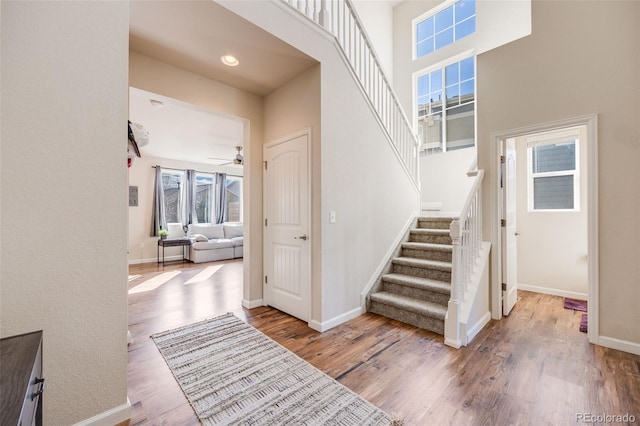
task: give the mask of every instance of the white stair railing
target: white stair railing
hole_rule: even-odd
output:
[[[337,42],[354,75],[359,83],[397,155],[415,187],[419,189],[418,160],[418,140],[409,121],[404,112],[384,73],[379,60],[350,0],[282,0],[333,35]]]
[[[481,185],[484,174],[484,170],[472,170],[467,175],[475,178],[472,187],[462,210],[459,218],[452,221],[450,227],[453,249],[451,288],[451,295],[445,320],[445,344],[457,348],[462,345],[461,329],[460,325],[462,320],[461,315],[463,304],[473,302],[465,300],[465,295],[473,272],[479,262],[482,239],[482,226]]]

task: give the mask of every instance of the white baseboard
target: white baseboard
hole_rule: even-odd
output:
[[[480,317],[478,321],[469,328],[465,326],[466,330],[466,341],[465,346],[469,344],[478,333],[488,324],[491,319],[491,315],[490,312],[486,312],[482,317]]]
[[[158,259],[156,258],[146,258],[142,259],[137,259],[129,260],[128,264],[131,265],[138,264],[153,263],[157,263]],[[165,256],[165,262],[183,260],[183,256],[181,255],[174,255],[170,256]]]
[[[532,292],[552,295],[556,296],[565,297],[581,300],[588,300],[588,296],[587,293],[582,293],[549,288],[529,285],[523,284],[518,283],[517,286],[519,290],[529,291]]]
[[[247,309],[253,309],[262,306],[264,306],[263,299],[259,299],[248,301],[250,300],[242,299],[242,306]]]
[[[348,321],[361,315],[363,311],[361,307],[359,307],[352,310],[337,316],[329,320],[321,322],[316,321],[312,320],[308,323],[309,327],[317,331],[322,332],[326,331],[336,326]]]
[[[609,348],[638,355],[640,355],[640,344],[605,336],[598,336],[597,341],[595,344]]]
[[[119,406],[77,423],[73,426],[112,426],[128,420],[131,418],[131,405],[128,397],[127,402]]]

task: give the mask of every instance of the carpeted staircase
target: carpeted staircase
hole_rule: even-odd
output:
[[[369,311],[444,335],[444,322],[451,289],[452,251],[451,240],[449,233],[451,218],[417,218],[417,227],[410,230],[407,242],[401,244],[398,257],[393,258],[386,274],[382,276],[375,290],[369,296]]]

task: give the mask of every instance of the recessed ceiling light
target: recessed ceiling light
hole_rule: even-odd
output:
[[[149,100],[149,101],[152,106],[158,108],[162,108],[163,106],[163,102],[158,100],[152,99]]]
[[[239,62],[237,58],[231,55],[223,55],[221,58],[222,63],[228,66],[235,66],[239,65]]]

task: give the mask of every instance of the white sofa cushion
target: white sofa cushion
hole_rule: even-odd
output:
[[[193,234],[192,233],[191,238],[193,238],[195,242],[206,242],[209,240],[205,235],[199,234]]]
[[[194,242],[191,247],[195,250],[208,250],[226,248],[232,248],[234,245],[232,240],[226,239],[212,239],[206,242]]]
[[[240,237],[236,237],[232,238],[231,239],[232,242],[234,247],[237,246],[243,246],[243,238],[241,235]]]
[[[243,235],[243,226],[242,222],[237,224],[225,224],[223,225],[224,229],[224,234],[225,238],[229,238],[242,237]]]
[[[210,239],[218,239],[225,238],[224,233],[223,224],[214,224],[206,223],[204,224],[190,224],[188,227],[188,235],[191,236],[195,234],[201,234]]]

